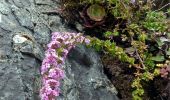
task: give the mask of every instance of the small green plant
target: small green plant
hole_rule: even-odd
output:
[[[143,26],[149,30],[153,31],[157,31],[164,32],[167,28],[167,23],[165,19],[166,19],[166,17],[164,13],[165,12],[159,12],[149,11],[151,12],[147,12],[147,15],[145,19],[145,22],[143,22]]]
[[[97,4],[94,4],[90,6],[87,10],[87,14],[91,19],[95,21],[99,21],[104,20],[102,19],[106,16],[105,9],[101,6]]]

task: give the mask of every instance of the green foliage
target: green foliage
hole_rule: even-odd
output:
[[[141,84],[141,80],[138,76],[135,80],[133,80],[132,84],[132,88],[134,88],[134,91],[132,92],[133,100],[142,100],[141,96],[144,94],[144,90]]]
[[[112,37],[112,32],[110,31],[108,31],[104,33],[104,36],[108,38]]]
[[[145,19],[145,22],[143,22],[144,27],[148,29],[149,30],[153,31],[157,31],[164,32],[167,28],[166,19],[165,21],[166,17],[163,12],[159,12],[149,11],[151,12],[147,12],[147,15]]]
[[[169,57],[170,55],[170,47],[166,53]]]
[[[116,46],[117,45],[113,42],[109,42],[111,41],[109,40],[104,41],[97,38],[91,38],[91,42],[90,46],[95,48],[97,51],[101,50],[108,54],[110,54],[110,55],[118,57],[121,61],[126,62],[127,62],[133,65],[135,60],[133,59],[135,58],[130,57],[124,52],[123,48]]]
[[[109,38],[111,38],[115,36],[119,36],[119,32],[115,30],[113,31],[115,32],[108,31],[104,33],[104,37]]]
[[[164,55],[170,56],[170,49],[164,50],[163,49],[165,45],[169,45],[167,43],[170,39],[170,34],[168,31],[169,28],[166,14],[161,11],[152,11],[153,2],[149,1],[144,3],[143,0],[139,0],[133,4],[128,0],[81,0],[75,1],[76,6],[92,5],[87,9],[88,16],[94,21],[102,21],[103,17],[109,15],[113,15],[115,21],[112,23],[117,22],[116,25],[109,27],[103,34],[104,40],[99,39],[95,37],[90,37],[91,41],[90,46],[95,48],[97,51],[101,51],[112,56],[117,58],[123,62],[129,63],[129,65],[135,68],[135,73],[131,73],[136,76],[131,85],[133,90],[132,92],[133,100],[142,100],[142,96],[144,95],[144,89],[142,85],[143,82],[148,82],[152,80],[157,76],[160,75],[160,67],[158,64],[163,64],[167,59]],[[116,37],[123,39],[118,41],[113,39]],[[123,22],[126,26],[124,28],[120,27]],[[131,48],[131,50],[127,51],[126,48]],[[69,1],[73,3],[73,0]],[[168,14],[170,11],[168,8]],[[163,40],[162,38],[163,35]]]
[[[156,76],[160,75],[160,70],[157,68],[153,70],[155,71],[153,72],[154,76]]]
[[[141,78],[142,80],[147,81],[153,80],[154,77],[152,73],[148,71],[147,71],[143,73],[142,72]]]
[[[153,62],[154,61],[161,62],[165,60],[164,56],[158,55],[159,56],[152,57]]]
[[[151,54],[147,52],[145,52],[144,55],[143,59],[145,59],[144,62],[145,67],[146,65],[145,70],[147,71],[151,71],[155,69],[155,63],[152,59],[152,54]]]
[[[142,100],[141,96],[144,94],[144,89],[137,89],[132,92],[133,100]]]
[[[141,33],[141,35],[140,33],[138,37],[139,41],[145,42],[145,41],[148,37],[145,33]]]

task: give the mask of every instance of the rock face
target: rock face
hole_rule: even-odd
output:
[[[102,65],[100,62],[99,56],[91,49],[87,49],[85,46],[79,45],[69,53],[68,58],[66,61],[66,65],[65,69],[66,73],[66,78],[63,80],[62,85],[63,83],[62,89],[62,93],[63,93],[60,99],[59,100],[101,100],[117,100],[119,99],[115,96],[116,92],[115,88],[114,87],[109,85],[109,82],[103,72]]]
[[[72,31],[64,26],[62,22],[60,17],[56,15],[50,15],[43,13],[52,10],[57,9],[59,6],[57,0],[0,0],[0,81],[0,100],[40,100],[38,94],[41,86],[40,73],[39,69],[40,69],[41,62],[44,56],[44,52],[46,44],[50,41],[50,33],[54,31]],[[61,90],[62,92],[58,100],[117,100],[115,88],[110,84],[108,79],[103,73],[102,65],[100,62],[99,56],[91,49],[88,49],[84,46],[78,46],[71,51],[66,61],[65,68],[66,77],[62,82]]]

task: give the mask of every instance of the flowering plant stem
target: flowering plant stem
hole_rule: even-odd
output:
[[[55,100],[55,97],[58,96],[59,96],[60,90],[59,88],[60,84],[60,80],[64,78],[64,72],[63,68],[64,62],[67,56],[67,55],[71,49],[75,47],[77,44],[81,44],[84,43],[88,45],[90,42],[90,40],[86,38],[80,33],[76,34],[77,33],[61,32],[54,32],[53,34],[52,32],[52,37],[51,42],[47,45],[47,49],[45,53],[45,57],[42,63],[41,69],[42,81],[42,87],[40,90],[40,94],[41,100]]]

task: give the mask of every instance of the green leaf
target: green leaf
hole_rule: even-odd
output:
[[[97,50],[95,51],[100,51],[101,50],[101,46],[97,45],[96,45],[93,47]]]
[[[170,14],[170,8],[167,10],[168,14]]]
[[[166,53],[169,57],[170,55],[170,48]]]
[[[112,35],[112,32],[110,31],[108,31],[104,33],[104,36],[108,38]]]
[[[170,37],[170,33],[168,31],[167,35],[169,39]]]
[[[147,35],[143,33],[138,35],[140,36],[138,37],[140,41],[145,41],[147,39]]]
[[[159,39],[156,41],[158,45],[158,48],[161,48],[164,44],[164,42],[163,42]]]
[[[161,56],[160,55],[150,58],[154,61],[156,61],[160,62],[165,60],[164,56]]]
[[[118,36],[119,34],[120,33],[116,31],[114,32],[113,33],[114,36]]]

